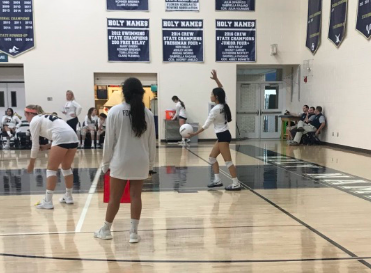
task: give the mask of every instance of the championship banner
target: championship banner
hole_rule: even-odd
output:
[[[107,0],[107,10],[134,10],[147,11],[149,10],[148,5],[148,0]]]
[[[107,19],[108,39],[108,61],[129,62],[149,62],[149,19]]]
[[[308,0],[308,15],[307,28],[306,47],[312,52],[313,56],[317,51],[320,45],[321,39],[321,32],[322,10],[322,0]]]
[[[216,20],[216,62],[256,62],[256,20]]]
[[[216,0],[216,6],[215,6],[217,11],[255,11],[255,0]]]
[[[360,32],[368,39],[370,39],[371,35],[371,2],[368,0],[359,0],[358,7],[357,21],[356,25],[356,29]]]
[[[346,35],[347,13],[348,0],[331,0],[331,11],[329,29],[328,38],[338,47],[340,46],[344,39]]]
[[[166,7],[166,11],[199,11],[199,0],[165,0]]]
[[[34,48],[34,40],[33,7],[32,0],[5,0],[7,1],[2,0],[0,3],[0,51],[1,51],[11,56],[15,57],[33,48]]]
[[[203,62],[204,58],[203,47],[203,20],[169,20],[165,19],[167,20],[162,20],[163,46],[163,62]]]

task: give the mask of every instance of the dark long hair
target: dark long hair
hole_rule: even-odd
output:
[[[225,92],[222,88],[214,88],[213,91],[212,90],[214,96],[218,99],[219,103],[224,105],[224,110],[225,118],[227,122],[231,122],[232,121],[232,117],[230,109],[228,105],[225,100],[226,97]]]
[[[147,123],[145,119],[145,106],[143,102],[143,96],[145,92],[140,81],[136,78],[129,78],[122,84],[123,93],[125,100],[131,107],[130,113],[129,115],[132,129],[135,134],[135,136],[139,138],[147,129]]]
[[[183,101],[180,100],[177,96],[173,96],[172,99],[174,101],[179,101],[180,102],[182,107],[185,109],[186,109],[185,104],[184,105]]]
[[[92,113],[95,109],[93,106],[92,109],[91,107],[88,111],[88,114],[87,115],[89,120],[92,121],[92,117],[91,119]]]
[[[10,110],[12,114],[11,115],[13,118],[14,114],[14,110],[12,108],[8,108],[6,111],[6,116],[9,109]]]

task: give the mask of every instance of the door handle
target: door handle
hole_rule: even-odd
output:
[[[260,110],[257,110],[256,115],[259,115],[260,114]]]

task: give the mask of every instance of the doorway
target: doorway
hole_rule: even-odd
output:
[[[280,137],[280,130],[279,117],[282,113],[285,92],[281,83],[238,83],[237,106],[237,125],[240,138],[259,138],[272,139]]]

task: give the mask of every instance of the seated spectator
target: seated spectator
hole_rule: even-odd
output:
[[[99,116],[98,125],[97,137],[98,141],[98,147],[101,147],[100,138],[102,136],[105,134],[106,122],[107,115],[103,113],[102,112]]]
[[[9,149],[10,147],[10,139],[13,138],[17,128],[19,128],[21,121],[14,113],[13,109],[12,108],[8,108],[6,111],[6,114],[3,116],[2,121],[4,136],[6,136],[7,140],[6,144],[4,147],[4,149]]]
[[[86,134],[89,130],[91,137],[91,148],[94,148],[95,146],[95,136],[96,128],[98,120],[97,111],[94,107],[93,107],[89,109],[88,112],[87,116],[85,118],[84,125],[81,131],[82,139],[82,147],[84,147],[85,143]]]
[[[298,114],[291,114],[291,113],[287,111],[285,114],[292,115],[292,116],[296,116],[300,117],[300,120],[303,121],[304,121],[307,116],[307,115],[309,111],[309,107],[308,105],[304,105],[302,109],[303,111],[302,113]],[[292,130],[296,129],[297,125],[293,125],[295,126],[288,126],[286,129],[286,130],[288,134],[288,140],[292,140]]]
[[[310,121],[307,124],[303,121],[299,121],[298,125],[297,126],[297,132],[295,136],[294,141],[289,145],[293,145],[295,146],[300,144],[303,134],[305,134],[315,132],[315,136],[318,136],[323,128],[325,127],[325,118],[323,114],[322,116],[322,108],[321,106],[317,106],[315,111],[315,115],[310,117],[310,118],[306,120]]]

